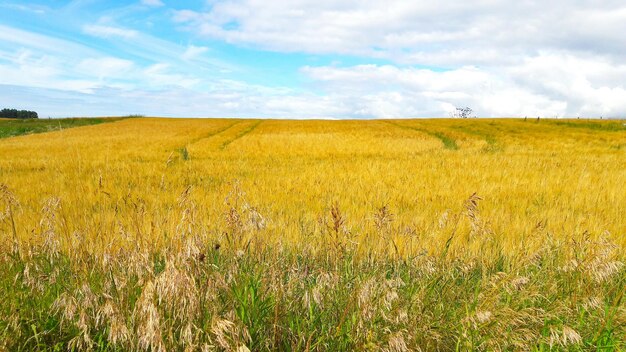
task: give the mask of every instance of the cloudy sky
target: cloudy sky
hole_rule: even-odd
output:
[[[448,117],[455,107],[472,107],[478,116],[563,116],[615,117],[626,116],[626,1],[588,1],[582,0],[526,1],[478,0],[474,1],[336,0],[139,0],[131,1],[75,0],[24,1],[0,0],[0,106],[36,110],[44,117],[142,114],[157,116],[284,117],[303,118]]]

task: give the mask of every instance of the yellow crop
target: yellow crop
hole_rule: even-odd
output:
[[[189,235],[199,236],[209,245],[294,247],[317,252],[328,246],[340,246],[364,253],[403,255],[440,251],[449,243],[449,254],[529,253],[547,241],[600,237],[626,247],[626,130],[621,122],[607,121],[494,119],[337,121],[310,121],[141,118],[0,140],[0,182],[19,204],[10,205],[17,238],[21,241],[41,242],[46,222],[64,236],[61,247],[91,252],[177,243]],[[14,231],[6,220],[0,226],[7,237]]]

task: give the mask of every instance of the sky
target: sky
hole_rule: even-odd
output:
[[[555,0],[551,1],[447,0],[431,1],[381,0],[139,0],[125,1],[73,0],[24,1],[0,0],[0,107],[34,110],[42,117],[146,115],[184,117],[345,118],[450,117],[456,107],[471,107],[477,116],[492,117],[625,117],[626,111],[626,1]]]

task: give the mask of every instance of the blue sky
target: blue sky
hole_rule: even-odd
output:
[[[449,116],[456,106],[471,106],[479,116],[626,116],[626,39],[626,6],[619,1],[555,1],[550,4],[485,0],[466,2],[446,0],[435,3],[418,1],[328,0],[234,0],[184,1],[154,0],[118,1],[77,0],[73,1],[0,1],[0,106],[37,110],[42,117],[142,114],[150,116],[340,118],[421,117]]]

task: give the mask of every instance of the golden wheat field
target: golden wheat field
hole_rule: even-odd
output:
[[[58,198],[65,233],[83,236],[91,252],[119,246],[125,232],[156,245],[176,238],[181,215],[176,205],[182,193],[196,206],[193,220],[211,241],[223,241],[224,213],[233,202],[242,202],[262,220],[262,230],[254,234],[254,241],[289,246],[319,247],[320,221],[325,221],[331,207],[336,206],[345,219],[341,227],[349,246],[386,253],[397,250],[389,243],[393,240],[400,255],[439,249],[449,237],[451,227],[459,226],[459,236],[467,237],[481,231],[499,244],[497,249],[510,253],[529,251],[550,238],[602,237],[626,246],[626,129],[618,122],[483,120],[312,121],[155,119],[145,118],[0,140],[0,181],[13,192],[21,204],[14,217],[19,239],[33,240],[45,200]],[[455,214],[463,211],[467,199],[474,193],[480,198],[474,232],[468,219],[455,220]],[[382,239],[370,235],[376,232],[375,214],[383,207],[391,214],[389,235]],[[454,253],[480,250],[464,240],[452,244]]]
[[[0,139],[0,230],[4,267],[0,350],[378,350],[382,351],[437,350],[622,350],[626,328],[624,250],[626,246],[626,127],[621,121],[490,119],[331,121],[130,118],[102,124]]]

